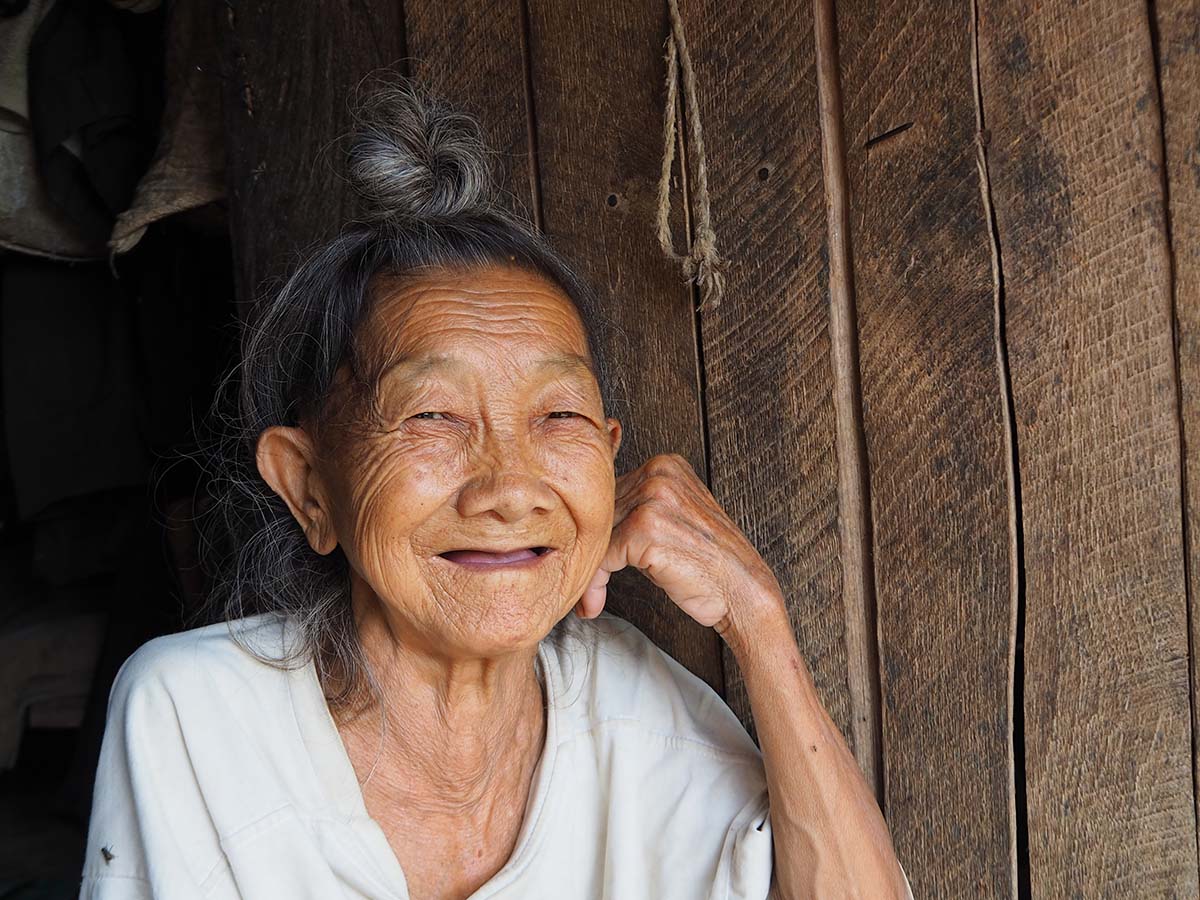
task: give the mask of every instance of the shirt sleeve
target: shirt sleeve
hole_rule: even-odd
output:
[[[189,760],[177,712],[170,692],[163,679],[158,649],[147,643],[123,664],[110,692],[105,731],[98,764],[79,897],[86,900],[201,900],[206,866],[211,872],[219,846]]]
[[[768,801],[765,793],[749,802],[732,824],[727,839],[719,871],[722,875],[719,881],[727,887],[727,893],[715,893],[712,900],[767,900],[773,871],[773,844]],[[914,900],[907,874],[901,865],[908,900]]]

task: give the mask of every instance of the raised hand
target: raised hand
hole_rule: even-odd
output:
[[[638,569],[666,592],[672,601],[697,622],[723,632],[733,610],[741,603],[783,603],[779,582],[748,539],[723,510],[684,457],[673,453],[656,455],[616,480],[614,524],[608,550],[588,587],[576,605],[576,614],[584,618],[596,617],[604,606],[610,574],[631,565]]]

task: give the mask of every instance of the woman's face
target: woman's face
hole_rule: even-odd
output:
[[[569,299],[547,281],[515,268],[493,267],[472,271],[439,273],[389,289],[384,285],[363,333],[368,368],[378,373],[373,411],[347,407],[320,439],[317,471],[327,492],[334,531],[351,564],[354,603],[381,603],[388,618],[447,656],[487,656],[528,648],[547,634],[581,596],[607,549],[614,517],[614,461],[621,437],[620,422],[604,416],[598,383],[588,367],[589,352],[584,327]],[[455,551],[528,549],[549,548],[516,564],[497,564],[493,555],[475,556]]]

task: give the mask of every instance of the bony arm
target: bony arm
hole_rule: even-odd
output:
[[[775,861],[772,897],[787,900],[814,898],[858,898],[912,900],[911,888],[895,854],[889,831],[873,794],[845,740],[823,706],[798,647],[781,596],[760,596],[730,605],[729,615],[716,628],[735,656],[744,679],[762,750],[768,789]]]

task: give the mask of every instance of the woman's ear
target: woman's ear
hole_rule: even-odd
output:
[[[315,456],[313,444],[306,432],[300,427],[273,426],[262,432],[257,442],[256,461],[259,472],[268,485],[282,498],[301,527],[312,549],[322,555],[330,553],[339,544],[333,526],[331,512],[318,475],[313,466]]]
[[[619,420],[610,416],[606,421],[608,429],[610,441],[612,445],[612,454],[615,461],[621,443],[623,431],[622,426]]]

